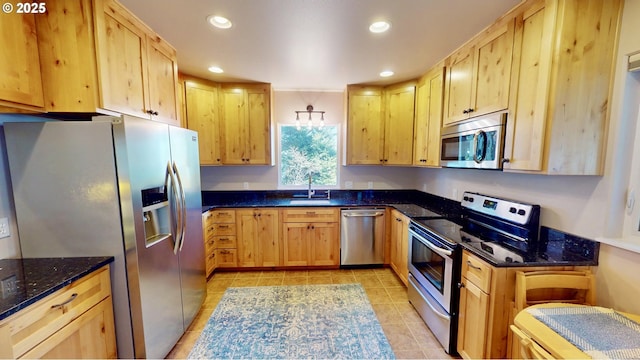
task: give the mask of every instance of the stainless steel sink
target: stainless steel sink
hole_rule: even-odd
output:
[[[330,200],[326,199],[294,199],[289,202],[292,205],[329,205],[331,204]]]

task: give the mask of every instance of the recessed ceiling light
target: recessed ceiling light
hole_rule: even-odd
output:
[[[395,74],[393,73],[395,72],[388,70],[384,71],[383,71],[378,74],[382,77],[389,77]]]
[[[208,68],[209,71],[213,73],[222,73],[224,72],[223,69],[217,66],[212,66]]]
[[[372,23],[369,28],[370,32],[375,33],[379,33],[386,32],[390,27],[391,26],[389,22],[383,21],[378,21],[373,23]]]
[[[212,25],[215,27],[223,29],[227,29],[231,27],[232,25],[231,21],[224,17],[215,15],[211,15],[207,17],[207,21]]]

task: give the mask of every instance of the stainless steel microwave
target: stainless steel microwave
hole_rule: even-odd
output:
[[[507,118],[507,112],[501,112],[482,116],[464,123],[441,128],[441,139],[440,167],[491,169],[502,169],[503,160],[505,127]]]

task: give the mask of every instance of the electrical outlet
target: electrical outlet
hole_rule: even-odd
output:
[[[348,189],[352,189],[353,187],[353,182],[351,181],[345,181],[345,188]]]
[[[249,184],[248,182],[244,182],[243,185],[243,189],[247,190],[248,188],[249,190]]]
[[[8,237],[12,234],[10,234],[10,229],[9,225],[8,218],[4,217],[6,218],[0,218],[0,238],[3,238]]]
[[[3,299],[16,294],[17,292],[17,280],[16,275],[12,275],[0,281],[0,284],[2,296]]]
[[[368,189],[373,189],[373,183],[374,182],[370,181],[368,183]]]

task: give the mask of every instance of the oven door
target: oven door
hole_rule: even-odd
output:
[[[409,272],[421,286],[424,289],[438,302],[447,313],[451,314],[451,298],[453,283],[452,279],[453,273],[453,251],[442,246],[437,239],[426,233],[419,233],[410,228],[409,233]]]

